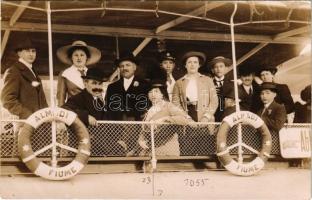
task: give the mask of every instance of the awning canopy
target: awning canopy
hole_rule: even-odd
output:
[[[98,64],[109,76],[114,70],[113,62],[120,52],[127,50],[136,52],[141,63],[140,73],[148,78],[152,75],[153,69],[158,67],[157,54],[161,49],[156,42],[160,40],[165,43],[165,48],[173,52],[178,59],[178,66],[182,68],[179,58],[188,50],[199,50],[206,53],[208,60],[219,55],[231,58],[231,43],[229,21],[234,7],[232,2],[220,1],[108,1],[51,1],[52,17],[53,47],[53,55],[56,55],[56,51],[59,47],[69,44],[78,39],[83,40],[89,44],[98,47],[102,52],[102,59]],[[311,15],[310,2],[306,1],[295,2],[287,1],[253,1],[247,2],[239,1],[238,9],[234,19],[235,25],[236,55],[239,67],[257,67],[265,65],[272,65],[276,66],[292,58],[296,57],[306,44],[310,44],[310,33]],[[48,75],[48,56],[47,19],[45,8],[45,2],[39,1],[29,2],[13,1],[3,1],[1,5],[2,20],[1,24],[2,48],[6,47],[2,59],[2,72],[17,60],[13,50],[15,45],[16,38],[27,35],[32,38],[38,47],[38,56],[37,61],[39,74]],[[54,56],[54,70],[55,76],[67,66],[63,64]],[[24,9],[13,4],[20,4],[31,7]],[[9,35],[6,46],[4,40],[6,35]],[[207,68],[202,68],[203,72],[208,72]]]

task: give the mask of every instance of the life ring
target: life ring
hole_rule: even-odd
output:
[[[224,118],[219,128],[217,135],[217,155],[220,161],[225,168],[232,173],[236,175],[247,176],[253,175],[258,172],[263,168],[266,161],[269,157],[272,146],[272,141],[270,132],[263,120],[255,114],[248,111],[240,111],[232,114]],[[241,164],[232,159],[230,155],[229,150],[226,144],[227,134],[232,127],[239,123],[246,123],[251,125],[255,128],[261,133],[262,137],[262,148],[258,155],[255,159],[248,163]]]
[[[50,109],[52,108],[45,108],[37,111],[27,118],[27,119],[20,130],[18,136],[18,151],[22,160],[31,171],[35,174],[44,178],[52,180],[62,180],[70,178],[76,175],[87,163],[88,159],[90,155],[90,139],[89,134],[87,129],[74,112],[70,111],[60,108]],[[31,142],[30,138],[36,128],[38,128],[41,124],[45,122],[50,122],[54,120],[63,122],[67,125],[70,126],[77,135],[79,141],[77,153],[73,161],[67,165],[62,167],[52,167],[44,163],[37,158],[31,147]],[[53,146],[52,143],[46,147],[42,148],[47,150]]]

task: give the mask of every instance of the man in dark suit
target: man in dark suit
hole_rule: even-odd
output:
[[[291,95],[290,91],[287,85],[285,84],[281,84],[275,83],[277,92],[277,94],[275,98],[275,101],[280,104],[284,104],[287,114],[294,112],[294,102]],[[275,67],[271,66],[264,66],[258,71],[258,75],[264,83],[265,82],[274,82],[274,76],[277,71],[277,70]]]
[[[224,100],[223,91],[224,87],[228,87],[233,88],[233,82],[226,77],[225,75],[226,71],[226,67],[230,66],[232,62],[231,60],[222,56],[220,56],[213,58],[208,64],[208,65],[212,74],[213,83],[214,83],[217,92],[218,98],[218,107],[215,113],[215,120],[216,122],[220,122],[224,111]]]
[[[275,83],[265,82],[261,85],[260,90],[261,90],[260,95],[263,105],[257,113],[263,120],[271,132],[272,135],[276,135],[283,126],[286,121],[287,116],[286,115],[286,111],[284,105],[278,103],[274,100],[275,96],[276,98],[277,90]]]
[[[36,48],[32,42],[29,38],[23,38],[23,40],[18,42],[18,46],[15,50],[19,58],[17,62],[12,66],[6,70],[4,77],[4,84],[3,89],[1,93],[1,100],[4,108],[5,108],[12,114],[17,115],[21,119],[25,119],[38,110],[44,108],[48,106],[45,95],[43,89],[41,80],[33,67],[33,64],[36,58]]]
[[[240,68],[239,73],[242,84],[238,86],[238,94],[241,101],[240,102],[240,106],[244,108],[246,110],[255,113],[259,110],[262,102],[261,103],[260,95],[259,86],[254,80],[254,74],[253,70],[249,67],[244,67],[246,68]]]
[[[70,110],[76,113],[81,121],[88,127],[98,126],[98,120],[107,120],[107,115],[103,95],[103,86],[104,76],[102,71],[98,68],[90,68],[85,76],[80,76],[83,78],[85,89],[79,93],[75,95],[70,97],[67,101],[62,107],[66,109]],[[93,153],[97,155],[114,155],[122,150],[116,148],[117,144],[117,140],[113,137],[107,132],[93,132],[94,129],[90,129],[91,141],[91,149]],[[58,124],[58,132],[66,132],[66,128],[64,124]]]
[[[122,78],[115,82],[109,85],[106,92],[106,97],[107,107],[109,114],[110,120],[127,121],[138,121],[142,120],[143,113],[147,110],[148,104],[148,100],[147,96],[149,84],[148,82],[134,75],[137,68],[138,62],[134,57],[132,53],[125,53],[120,59],[116,60],[115,64],[119,67],[120,73]]]
[[[106,110],[104,103],[103,92],[103,86],[104,78],[103,73],[100,69],[96,68],[90,68],[87,72],[86,76],[81,76],[84,81],[85,89],[81,92],[69,98],[68,100],[62,107],[73,111],[77,114],[80,120],[87,126],[91,125],[92,126],[97,126],[97,120],[103,120],[107,119],[107,115]]]
[[[295,103],[295,112],[294,123],[311,123],[311,85],[308,85],[301,91],[300,96],[303,101],[306,103],[302,104],[298,102]]]
[[[147,95],[149,86],[148,82],[135,76],[135,72],[137,68],[138,62],[135,58],[132,53],[127,52],[121,55],[120,59],[117,59],[115,63],[119,68],[121,76],[121,79],[109,85],[106,92],[106,98],[108,114],[110,120],[125,121],[138,121],[142,120],[144,112],[148,109],[148,99]],[[138,133],[130,129],[128,124],[119,131],[115,131],[120,133],[120,139],[119,143],[126,151],[131,152],[135,145],[138,138]]]

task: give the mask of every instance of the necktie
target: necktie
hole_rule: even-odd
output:
[[[84,70],[77,70],[80,72],[81,76],[85,76],[86,75]]]
[[[96,99],[96,103],[101,109],[104,105],[104,102],[102,98],[98,97]]]
[[[249,95],[252,95],[252,88],[250,87],[249,91]]]

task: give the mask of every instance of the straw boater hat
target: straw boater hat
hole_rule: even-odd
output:
[[[71,58],[68,57],[68,53],[69,51],[73,51],[75,49],[82,49],[89,53],[89,56],[86,63],[87,66],[90,65],[97,63],[100,60],[101,56],[101,52],[97,48],[87,45],[85,42],[81,41],[74,41],[71,45],[67,45],[62,47],[57,50],[57,56],[61,62],[65,63],[66,64],[72,65],[72,61]]]
[[[191,57],[198,57],[200,61],[201,66],[205,63],[206,59],[206,57],[204,53],[196,51],[190,51],[186,53],[182,56],[182,63],[185,65],[186,60]]]
[[[219,62],[223,62],[225,65],[226,66],[230,66],[232,64],[232,60],[224,57],[222,56],[218,56],[214,58],[208,63],[208,66],[211,68],[213,68],[215,64]]]

